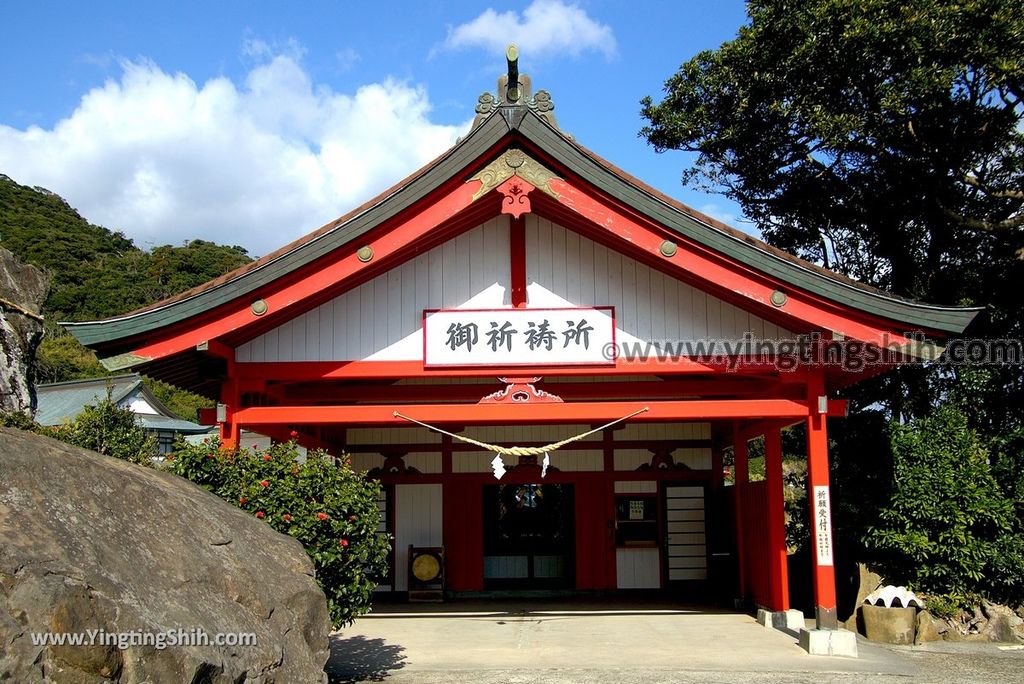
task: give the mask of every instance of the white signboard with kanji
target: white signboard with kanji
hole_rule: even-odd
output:
[[[588,308],[542,308],[477,310],[459,309],[424,311],[424,366],[455,367],[581,365],[612,365],[614,361],[615,327],[613,307]]]
[[[833,566],[832,534],[830,508],[829,486],[813,486],[814,504],[813,508],[815,517],[815,535],[817,550],[817,565]]]

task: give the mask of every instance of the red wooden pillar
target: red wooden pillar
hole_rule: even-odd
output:
[[[745,438],[740,434],[738,426],[734,426],[734,509],[738,578],[738,590],[740,599],[746,599],[748,592],[746,577],[746,546],[743,526],[744,510],[744,501],[746,494],[746,487],[749,481],[748,458],[748,444]]]
[[[816,625],[818,629],[838,629],[836,594],[830,504],[828,449],[826,424],[827,406],[823,406],[824,386],[822,378],[818,376],[811,379],[808,384],[809,415],[807,419],[807,448],[809,504],[816,615]]]
[[[221,385],[221,398],[218,410],[219,436],[223,447],[232,449],[240,447],[240,427],[235,418],[235,414],[241,407],[241,387],[237,376],[234,355],[234,349],[215,341],[210,341],[197,346],[197,350],[206,352],[225,360],[226,368],[226,378]]]
[[[771,428],[765,432],[765,464],[767,495],[766,499],[768,530],[768,565],[770,585],[769,598],[769,608],[774,611],[784,611],[789,609],[787,554],[785,532],[784,488],[783,481],[781,430],[777,428]]]
[[[454,591],[481,591],[483,587],[483,500],[481,484],[473,480],[450,478],[443,483],[442,519],[443,539],[446,552],[447,587]]]
[[[234,414],[238,407],[239,397],[235,382],[228,381],[223,384],[221,394],[221,403],[224,408],[224,421],[219,422],[221,444],[225,448],[233,449],[238,447],[240,443],[240,428],[234,418]]]
[[[525,220],[523,216],[510,218],[510,230],[509,234],[510,242],[511,305],[516,308],[522,308],[527,305],[526,258],[526,241]]]

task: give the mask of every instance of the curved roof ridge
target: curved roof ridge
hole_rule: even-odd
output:
[[[650,186],[591,151],[554,126],[548,119],[524,105],[496,105],[462,138],[436,158],[381,193],[342,216],[268,254],[208,282],[148,306],[104,320],[62,323],[86,345],[112,344],[194,316],[249,294],[346,244],[417,203],[467,169],[488,161],[482,157],[505,138],[514,144],[513,132],[544,151],[556,164],[607,195],[637,210],[650,220],[718,254],[793,287],[889,321],[947,333],[960,333],[981,309],[930,304],[901,297],[834,272],[781,250],[696,210]]]

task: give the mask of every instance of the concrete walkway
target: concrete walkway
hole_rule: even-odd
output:
[[[1024,651],[1002,651],[986,643],[960,654],[955,650],[886,648],[860,639],[858,659],[813,657],[800,650],[794,636],[762,627],[748,615],[705,608],[688,608],[673,604],[615,600],[600,603],[528,601],[382,605],[333,637],[331,660],[327,669],[332,682],[372,681],[437,683],[480,682],[642,682],[646,684],[665,682],[889,682],[1020,681],[1024,668]]]

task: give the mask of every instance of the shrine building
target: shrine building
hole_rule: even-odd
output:
[[[564,133],[556,123],[550,94],[532,87],[511,51],[508,74],[478,100],[473,128],[444,154],[367,203],[273,253],[182,294],[134,312],[105,320],[63,324],[111,369],[131,369],[217,399],[216,421],[224,444],[237,446],[242,429],[342,454],[383,483],[383,528],[393,534],[392,572],[381,589],[398,593],[440,588],[451,597],[491,591],[548,590],[595,592],[642,589],[694,596],[723,592],[777,612],[789,609],[780,430],[795,424],[806,425],[814,596],[819,628],[835,629],[837,618],[830,515],[826,421],[846,414],[835,393],[854,383],[936,352],[943,340],[961,333],[978,311],[911,301],[871,288],[792,256],[684,206],[618,169]],[[766,479],[752,483],[747,473],[747,444],[763,435]],[[438,578],[412,574],[410,553],[428,552],[442,564]],[[725,483],[722,460],[724,450],[734,451],[734,485]]]

